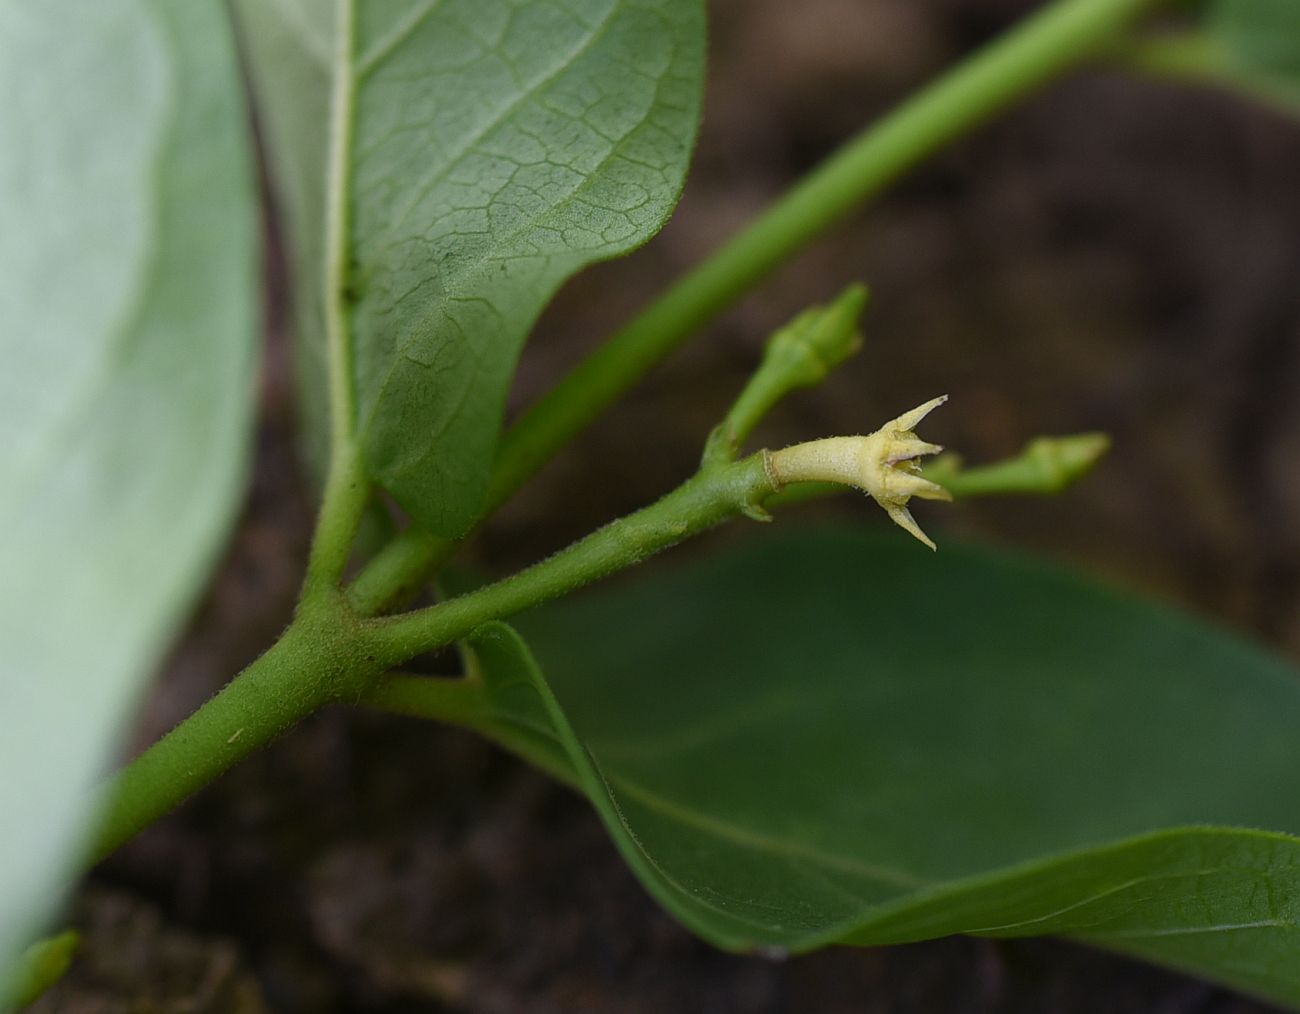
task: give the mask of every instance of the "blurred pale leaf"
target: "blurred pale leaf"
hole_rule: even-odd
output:
[[[132,705],[207,574],[238,500],[251,421],[256,313],[256,233],[244,107],[225,8],[218,0],[46,0],[0,4],[0,405],[0,713],[6,723],[0,741],[0,969],[8,968],[52,905],[95,805],[91,787],[104,772]]]

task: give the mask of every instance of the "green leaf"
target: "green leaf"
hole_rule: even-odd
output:
[[[1300,4],[1293,0],[1216,0],[1207,15],[1207,29],[1220,41],[1232,66],[1248,80],[1255,80],[1261,88],[1274,89],[1279,96],[1285,96],[1300,109]]]
[[[92,786],[105,770],[136,696],[193,600],[231,521],[243,475],[252,411],[256,296],[256,231],[244,108],[225,9],[217,0],[45,0],[0,5],[0,361],[0,643],[0,773],[0,979],[54,903],[93,808]]]
[[[1293,0],[1214,0],[1204,14],[1204,36],[1209,54],[1204,72],[1208,78],[1249,95],[1294,116],[1300,116],[1300,4]]]
[[[551,698],[536,678],[536,667],[528,648],[515,630],[503,622],[495,621],[481,626],[461,647],[468,678],[481,681],[483,714],[478,727],[501,744],[558,779],[576,786],[579,780],[570,759],[568,749],[551,718]]]
[[[959,933],[1003,936],[1060,934],[1191,971],[1281,1002],[1300,1004],[1300,791],[1300,685],[1292,668],[1258,649],[1167,609],[1134,600],[1044,565],[946,545],[936,558],[897,538],[825,532],[787,536],[538,611],[520,625],[547,672],[530,677],[572,765],[625,857],[651,892],[693,930],[722,947],[806,950],[837,942],[876,945]]]
[[[79,943],[79,935],[73,931],[65,931],[59,935],[41,940],[29,947],[21,957],[12,996],[19,1007],[32,1003],[61,980],[70,966]],[[0,992],[0,1003],[5,995]]]
[[[356,421],[368,470],[412,516],[437,534],[458,535],[471,524],[480,508],[511,377],[524,337],[557,286],[584,265],[631,250],[660,228],[679,195],[696,128],[703,74],[703,0],[394,0],[357,4],[352,42],[336,26],[349,20],[350,0],[241,0],[241,19],[295,255],[302,384],[318,460],[326,437],[324,307],[333,294],[324,290],[331,91],[338,87],[351,130],[343,194],[349,225],[351,371],[358,398]]]
[[[1300,117],[1300,4],[1295,0],[1204,0],[1191,6],[1196,28],[1139,42],[1131,54],[1137,66],[1153,72],[1198,83],[1217,85],[1249,96],[1283,111]]]

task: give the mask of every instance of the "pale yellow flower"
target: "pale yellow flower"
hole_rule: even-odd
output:
[[[827,481],[854,486],[868,493],[888,513],[892,520],[930,548],[936,548],[916,522],[906,505],[912,497],[949,501],[953,498],[946,489],[922,476],[918,458],[941,452],[941,447],[918,438],[914,429],[929,413],[947,400],[945,394],[896,417],[868,436],[834,437],[793,446],[771,453],[770,464],[774,477],[780,485],[805,481]]]

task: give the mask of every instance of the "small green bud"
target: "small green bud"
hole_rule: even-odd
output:
[[[925,476],[948,489],[958,497],[1004,494],[1055,494],[1063,491],[1088,474],[1109,448],[1111,439],[1104,433],[1085,433],[1059,437],[1039,437],[1033,440],[1016,456],[986,465],[966,469],[958,455],[944,454],[925,467]]]
[[[859,317],[868,299],[868,289],[860,284],[852,284],[827,305],[808,308],[772,335],[766,343],[762,360],[725,418],[709,435],[702,458],[703,468],[732,461],[745,440],[770,409],[793,390],[818,384],[836,367],[861,347],[863,339],[857,329]]]
[[[869,297],[868,288],[856,283],[849,286],[830,303],[805,310],[787,325],[774,333],[767,343],[762,370],[769,370],[783,378],[786,389],[814,386],[819,383],[836,367],[858,351],[862,345],[862,337],[858,329],[858,322]]]

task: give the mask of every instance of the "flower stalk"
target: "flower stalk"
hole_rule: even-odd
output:
[[[755,428],[778,403],[793,391],[818,385],[838,366],[861,349],[862,343],[858,322],[869,296],[867,288],[860,284],[851,284],[830,304],[810,307],[773,333],[766,343],[762,360],[724,419],[711,433],[706,444],[702,460],[705,467],[734,460]]]

